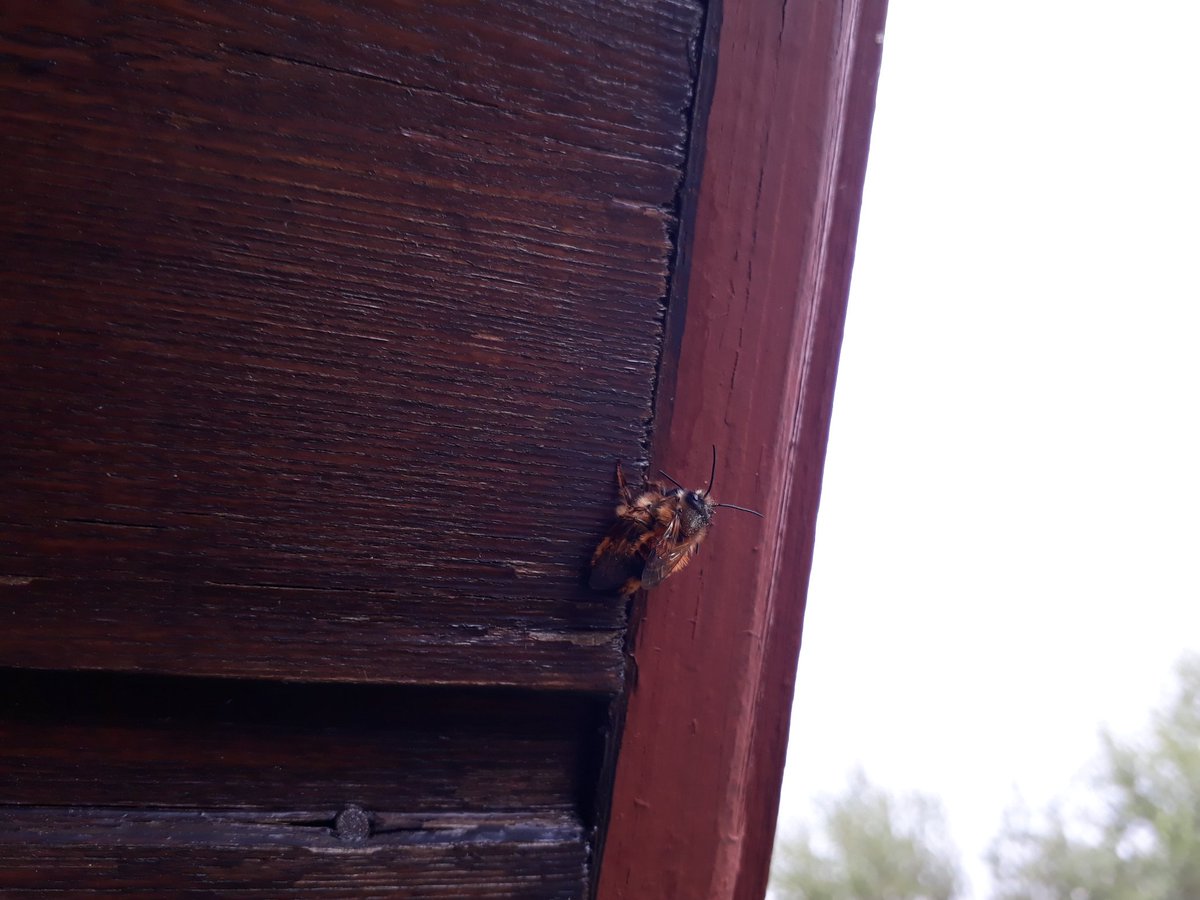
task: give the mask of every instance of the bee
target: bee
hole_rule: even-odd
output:
[[[686,489],[665,472],[659,472],[676,487],[669,489],[662,483],[647,481],[637,493],[626,482],[619,461],[616,470],[619,500],[616,510],[616,520],[592,555],[589,588],[601,591],[617,590],[621,596],[628,597],[641,588],[651,588],[686,567],[697,552],[708,531],[716,508],[729,508],[747,512],[762,518],[762,514],[744,507],[714,502],[710,497],[716,467],[716,450],[714,446],[712,470],[707,486],[702,491]]]

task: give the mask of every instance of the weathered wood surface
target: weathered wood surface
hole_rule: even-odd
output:
[[[673,304],[653,444],[655,462],[688,484],[704,482],[712,442],[721,448],[715,496],[762,510],[766,521],[720,513],[696,563],[649,594],[634,650],[639,674],[629,700],[599,881],[599,900],[679,899],[760,900],[766,891],[821,478],[880,59],[886,0],[727,0],[711,12],[721,17],[712,105],[702,128],[706,160],[696,195],[686,307]]]
[[[587,554],[610,514],[614,458],[644,459],[692,87],[693,43],[703,12],[695,1],[422,3],[367,0],[91,2],[10,2],[0,22],[0,250],[5,286],[0,311],[0,665],[100,668],[299,679],[522,685],[610,692],[619,687],[622,604],[597,598],[582,585]]]
[[[330,685],[286,685],[237,681],[0,671],[0,804],[267,810],[340,807],[348,803],[420,817],[446,813],[589,813],[598,764],[597,738],[606,716],[603,703],[574,695]],[[0,805],[0,820],[10,811]]]
[[[588,840],[605,703],[570,693],[355,685],[307,685],[74,672],[52,673],[0,670],[0,897],[145,895],[562,898],[584,897],[590,851]]]
[[[340,836],[336,828],[318,820],[326,811],[301,810],[273,815],[226,813],[135,813],[125,810],[75,810],[32,808],[7,812],[0,819],[0,894],[7,898],[165,896],[408,898],[513,898],[519,900],[582,898],[587,872],[587,846],[580,827],[567,816],[515,822],[499,817],[445,819],[419,831],[378,816],[370,834]]]
[[[402,591],[324,590],[261,586],[59,579],[47,578],[0,580],[0,661],[9,666],[100,669],[301,680],[420,683],[434,685],[509,685],[590,691],[616,691],[623,677],[621,621],[612,601],[594,597],[586,601],[509,598],[502,604],[490,597],[427,594],[419,598]]]

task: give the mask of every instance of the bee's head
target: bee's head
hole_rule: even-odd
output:
[[[715,505],[703,491],[677,489],[673,493],[677,495],[680,501],[680,513],[686,531],[690,533],[706,527],[711,523]]]
[[[716,508],[725,507],[747,512],[762,518],[762,514],[754,510],[732,504],[717,503],[710,498],[716,467],[716,449],[714,445],[712,467],[708,484],[702,491],[684,489],[682,485],[663,470],[658,471],[677,487],[662,495],[671,500],[682,521],[683,530],[686,535],[692,535],[707,528],[711,522]]]

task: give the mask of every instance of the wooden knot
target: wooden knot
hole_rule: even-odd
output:
[[[371,834],[371,822],[368,813],[356,805],[350,805],[336,815],[334,822],[334,832],[336,836],[345,841],[357,842],[365,840]]]

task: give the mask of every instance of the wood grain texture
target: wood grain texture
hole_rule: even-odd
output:
[[[325,819],[347,804],[419,817],[452,813],[558,814],[590,819],[605,708],[601,702],[574,695],[330,685],[285,685],[252,682],[70,673],[37,673],[0,670],[0,819],[12,805],[56,805],[165,809],[279,810],[301,808],[330,810]]]
[[[606,703],[582,696],[525,691],[358,685],[292,684],[219,679],[0,670],[0,897],[143,895],[582,898],[585,894],[590,852],[588,842]]]
[[[231,675],[277,679],[442,685],[528,686],[543,689],[613,692],[623,680],[621,615],[612,602],[513,598],[501,605],[486,597],[443,595],[415,598],[401,591],[323,590],[232,584],[189,584],[35,578],[0,584],[0,605],[6,626],[0,629],[0,657],[6,665],[45,668],[107,669],[215,676]]]
[[[0,821],[0,894],[7,898],[152,896],[324,897],[369,898],[519,898],[523,900],[561,900],[584,897],[588,850],[579,825],[563,817],[516,824],[500,818],[445,820],[436,828],[413,831],[379,820],[380,829],[362,840],[346,840],[316,822],[305,823],[311,810],[275,815],[224,813],[132,813],[128,811],[35,809],[7,813]]]
[[[761,900],[768,876],[834,382],[852,262],[886,8],[886,0],[725,0],[720,11],[718,65],[709,117],[701,124],[706,155],[695,208],[686,305],[674,303],[655,425],[655,461],[685,483],[703,483],[712,442],[721,448],[716,496],[764,511],[766,521],[719,514],[697,563],[647,596],[635,648],[639,674],[629,699],[599,880],[598,900],[691,900]]]
[[[644,462],[702,8],[692,0],[421,3],[368,0],[91,2],[9,3],[0,26],[0,250],[6,287],[0,310],[0,497],[0,665],[97,668],[301,679],[516,685],[611,692],[619,687],[623,605],[588,593],[581,573],[611,511],[613,462]]]

